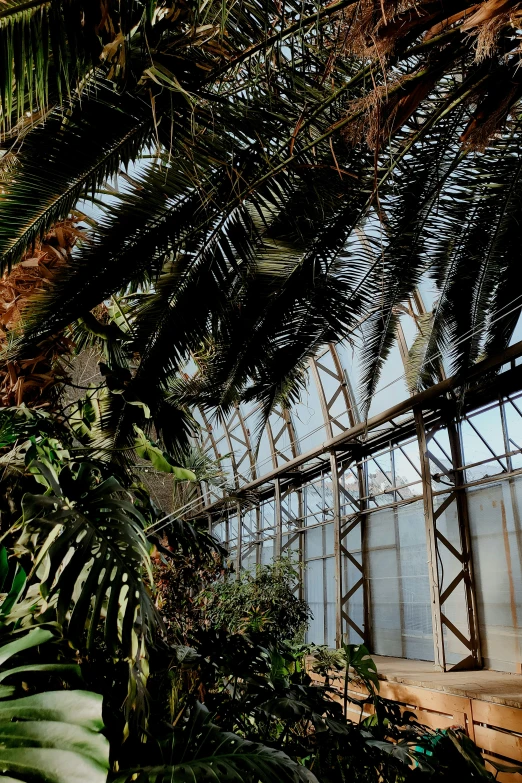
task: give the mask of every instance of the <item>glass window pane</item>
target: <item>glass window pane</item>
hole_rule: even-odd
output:
[[[319,644],[325,644],[324,631],[324,602],[323,579],[323,560],[316,560],[308,563],[305,570],[305,596],[313,615],[313,618],[310,623],[307,635],[307,641]]]
[[[522,534],[520,516],[522,497],[522,479],[518,478],[511,481],[505,481],[474,488],[468,492],[468,499],[480,637],[485,667],[502,671],[515,672],[521,659],[522,643],[522,575],[521,571],[522,555]]]

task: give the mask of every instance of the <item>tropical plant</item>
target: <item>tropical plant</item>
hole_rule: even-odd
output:
[[[195,701],[179,726],[165,733],[154,746],[150,762],[116,776],[115,783],[123,783],[136,780],[140,782],[169,780],[181,783],[208,778],[220,783],[226,783],[233,780],[249,783],[271,783],[276,779],[286,783],[298,783],[302,781],[317,783],[315,776],[305,767],[297,763],[280,750],[247,740],[229,732],[225,732],[211,722],[211,717],[206,707]]]
[[[25,447],[14,455],[25,455],[28,480],[45,488],[45,494],[25,493],[18,546],[23,567],[4,549],[0,549],[0,589],[5,597],[0,609],[0,681],[0,733],[3,738],[0,760],[7,772],[26,783],[41,780],[61,782],[75,773],[77,780],[106,780],[108,742],[97,733],[101,728],[101,695],[84,690],[62,690],[63,682],[78,681],[80,661],[88,688],[103,693],[104,714],[118,781],[167,779],[187,782],[211,773],[215,782],[239,779],[249,783],[272,780],[342,783],[347,779],[404,783],[420,776],[439,781],[448,771],[448,762],[463,775],[489,777],[473,744],[458,733],[432,733],[399,707],[379,697],[376,667],[364,646],[346,646],[336,657],[348,680],[354,677],[367,688],[368,694],[343,691],[310,680],[304,659],[315,647],[285,640],[274,623],[257,623],[259,599],[272,586],[268,608],[290,632],[298,627],[304,607],[285,607],[280,601],[291,602],[295,568],[288,560],[251,575],[245,594],[232,602],[231,621],[238,621],[240,633],[209,627],[196,592],[222,568],[223,551],[208,534],[180,520],[171,525],[159,515],[141,487],[130,488],[109,475],[109,464],[74,460],[55,436],[59,429],[49,415],[21,408],[2,429],[7,448],[29,434]],[[153,578],[170,562],[181,574],[187,563],[192,578],[182,584],[174,601],[155,604]],[[353,723],[344,716],[348,700],[359,708],[362,721]],[[191,602],[198,607],[184,627],[179,617]],[[167,637],[155,609],[167,616],[174,633]],[[254,621],[242,622],[245,608],[254,608]],[[5,670],[2,662],[16,654],[16,667]],[[23,677],[23,695],[12,685]],[[362,720],[365,705],[374,713]],[[135,596],[124,590],[130,584]]]
[[[35,673],[52,674],[70,678],[74,672],[78,679],[79,667],[65,663],[26,663],[7,670],[4,665],[11,657],[52,640],[55,635],[50,631],[39,627],[19,634],[0,648],[0,679],[2,683],[0,693],[0,764],[4,773],[8,773],[9,780],[65,783],[72,780],[82,783],[105,783],[109,766],[109,748],[107,739],[100,733],[103,728],[102,711],[102,697],[98,694],[83,690],[51,690],[15,697],[16,686],[4,684],[6,680],[13,682],[17,677],[27,679]]]
[[[126,701],[126,715],[135,714],[139,724],[147,710],[145,690],[148,649],[163,626],[155,604],[156,594],[152,570],[151,553],[160,551],[167,558],[222,551],[215,540],[188,523],[166,518],[155,508],[143,486],[136,482],[132,472],[122,470],[116,478],[107,462],[83,459],[86,451],[74,441],[74,432],[45,412],[21,408],[2,410],[2,444],[8,451],[1,456],[4,464],[19,480],[15,500],[21,503],[22,515],[9,516],[10,526],[5,532],[19,557],[29,565],[28,588],[12,610],[21,622],[31,617],[42,623],[55,622],[81,655],[89,659],[101,645],[107,656],[127,666],[129,691]],[[168,546],[163,546],[158,535],[158,519],[162,538]]]
[[[49,659],[33,654],[43,646],[51,647],[59,640],[56,627],[37,626],[30,629],[13,627],[9,614],[26,587],[26,574],[17,561],[9,562],[7,549],[0,547],[0,590],[3,596],[0,608],[0,634],[4,643],[0,646],[0,763],[3,773],[8,773],[9,780],[65,783],[73,779],[79,783],[105,783],[109,766],[109,753],[108,740],[100,733],[103,728],[101,695],[84,690],[58,690],[57,685],[61,680],[77,684],[81,677],[80,666],[65,660],[56,663],[56,653]],[[12,669],[5,666],[13,657],[16,664]]]
[[[176,667],[193,677],[185,677],[186,693],[199,696],[214,715],[219,716],[220,727],[250,741],[259,742],[285,753],[310,769],[319,781],[326,783],[344,783],[348,780],[399,783],[418,780],[442,781],[452,768],[466,779],[493,780],[493,775],[487,771],[477,748],[461,730],[433,731],[420,724],[413,714],[380,697],[375,689],[376,667],[363,646],[352,646],[342,654],[343,662],[348,656],[355,678],[370,685],[369,693],[350,691],[348,698],[355,711],[350,711],[351,719],[347,720],[341,689],[311,681],[303,658],[308,654],[317,654],[314,646],[294,645],[276,640],[267,632],[229,636],[225,631],[206,631],[194,638],[195,648],[180,648]],[[179,711],[176,723],[190,712],[191,696],[186,695],[184,702],[176,701]],[[371,711],[370,715],[362,714],[365,707]]]
[[[60,331],[117,291],[134,294],[125,301],[127,332],[119,336],[128,357],[140,356],[137,368],[113,362],[109,375],[124,377],[127,394],[111,395],[105,423],[117,447],[130,443],[134,423],[143,428],[147,409],[168,451],[188,434],[183,404],[197,397],[202,404],[227,406],[241,395],[263,401],[264,416],[277,401],[290,402],[299,392],[303,363],[319,344],[347,335],[371,304],[378,303],[366,325],[364,380],[369,401],[395,335],[401,305],[426,273],[434,277],[442,293],[426,350],[417,348],[421,384],[433,377],[432,366],[439,351],[455,345],[453,369],[462,370],[480,354],[506,344],[515,319],[508,305],[511,276],[510,248],[517,246],[515,154],[505,155],[504,143],[518,144],[517,108],[520,100],[518,5],[494,0],[448,9],[444,4],[422,3],[414,11],[391,3],[338,3],[233,4],[224,11],[222,3],[156,3],[99,9],[74,2],[66,13],[67,31],[53,49],[41,37],[34,81],[17,78],[14,90],[44,93],[42,85],[57,69],[69,85],[84,74],[65,111],[55,109],[44,124],[29,132],[7,175],[0,211],[4,263],[14,263],[34,239],[67,214],[81,196],[139,157],[141,163],[120,177],[126,192],[116,195],[93,240],[32,305],[24,342],[11,356],[23,357],[31,344]],[[182,384],[181,366],[204,345],[211,345],[210,358],[194,384]],[[434,257],[425,255],[441,205],[451,223],[450,238]],[[13,27],[18,9],[14,3],[4,13],[6,36],[33,35],[34,8]],[[463,195],[457,207],[469,227],[467,247],[453,241],[456,190]],[[489,184],[477,176],[474,149],[487,147]],[[462,318],[454,316],[455,280],[469,281],[460,294]],[[477,238],[476,226],[483,231],[481,250],[470,265],[468,249]],[[25,49],[12,48],[19,74]],[[359,241],[363,225],[370,240]],[[470,201],[485,208],[468,210]],[[446,186],[447,202],[438,198]],[[504,163],[512,168],[505,179]]]
[[[201,595],[201,599],[204,603],[207,622],[211,627],[224,628],[233,633],[245,633],[267,631],[275,639],[282,639],[302,641],[310,620],[311,614],[308,604],[295,593],[299,578],[298,568],[290,557],[282,557],[269,564],[258,564],[253,572],[244,570],[236,574],[232,573],[214,582]]]
[[[104,478],[97,466],[86,462],[66,464],[58,471],[48,462],[36,459],[29,463],[30,470],[45,488],[45,494],[26,494],[22,500],[23,530],[17,544],[18,553],[31,552],[34,558],[33,571],[45,574],[40,580],[42,599],[40,610],[42,617],[56,614],[59,624],[66,628],[68,636],[78,647],[86,634],[86,647],[91,647],[100,623],[105,627],[104,637],[110,651],[115,654],[119,648],[126,659],[135,657],[144,640],[149,639],[154,624],[158,621],[150,592],[152,580],[149,549],[145,531],[145,520],[135,505],[124,497],[124,490],[114,477]]]

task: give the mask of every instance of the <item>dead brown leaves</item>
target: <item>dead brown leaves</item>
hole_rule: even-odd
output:
[[[5,355],[10,335],[15,335],[21,324],[24,313],[34,295],[44,288],[69,261],[71,251],[78,239],[85,235],[76,226],[77,218],[70,218],[56,224],[43,241],[27,252],[20,263],[0,278],[0,351],[4,354],[0,362],[0,406],[11,406],[23,403],[34,407],[49,405],[54,387],[66,375],[62,359],[70,354],[73,346],[70,340],[63,335],[47,339],[37,346],[33,355],[23,359],[9,360]]]
[[[471,88],[466,100],[477,107],[460,141],[468,149],[483,150],[502,127],[522,95],[518,74],[521,52],[522,0],[487,0],[477,3],[464,0],[378,0],[361,0],[345,11],[340,24],[340,36],[344,52],[375,61],[375,77],[384,76],[384,84],[374,83],[365,96],[347,107],[347,114],[355,118],[345,127],[344,136],[351,144],[364,137],[371,148],[377,149],[407,122],[425,100],[444,73],[462,63],[469,51],[468,66],[476,69],[485,61],[491,61],[493,66],[488,78],[481,78],[477,70],[477,84]],[[427,43],[425,66],[417,64],[417,72],[423,72],[422,79],[417,79],[415,74],[409,74],[397,92],[397,81],[391,78],[390,58],[400,56],[413,45],[421,56]],[[496,73],[501,62],[509,64],[510,72],[504,72],[503,84]],[[502,33],[502,44],[498,44]]]

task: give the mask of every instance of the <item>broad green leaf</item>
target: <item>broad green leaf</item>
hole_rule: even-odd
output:
[[[164,765],[125,771],[116,777],[115,783],[130,783],[135,780],[142,783],[148,780],[152,783],[194,783],[207,780],[216,783],[317,783],[317,779],[310,770],[294,761],[282,751],[249,741],[228,732],[224,732],[210,722],[210,715],[203,705],[196,704],[187,724],[182,729],[176,729],[162,742],[163,756],[171,762]]]
[[[102,696],[82,690],[66,691],[50,691],[13,699],[14,686],[0,686],[0,723],[0,770],[18,776],[9,778],[2,775],[2,780],[30,783],[105,783],[109,764],[109,743],[99,731],[103,728],[102,709]],[[54,634],[44,628],[36,627],[0,648],[2,663],[18,652],[27,650],[54,638]],[[78,665],[63,663],[36,663],[20,666],[0,672],[0,681],[14,675],[38,672],[81,675]]]
[[[6,579],[8,575],[9,567],[7,550],[4,546],[0,546],[0,593],[4,591],[4,587]]]
[[[51,748],[37,748],[27,747],[22,750],[18,748],[0,748],[0,769],[9,772],[48,783],[105,783],[107,776],[106,769],[91,759],[73,751]]]
[[[172,465],[165,454],[157,446],[153,445],[140,428],[134,425],[134,428],[137,436],[135,440],[135,448],[137,453],[141,458],[149,460],[155,469],[161,472],[172,473],[177,480],[188,481],[196,481],[196,475],[190,470]]]
[[[32,720],[61,721],[84,727],[93,731],[99,731],[103,728],[102,711],[102,697],[98,694],[81,690],[71,690],[69,691],[51,691],[32,695],[6,702],[0,703],[0,722],[14,720]]]
[[[343,648],[345,655],[347,667],[352,667],[356,673],[364,682],[370,692],[374,690],[379,690],[380,685],[378,677],[376,664],[371,657],[367,648],[363,645],[344,644]]]
[[[15,574],[9,591],[0,608],[0,622],[9,615],[14,605],[20,596],[26,583],[27,576],[23,568],[17,563]]]
[[[102,766],[107,766],[109,758],[109,741],[101,734],[71,723],[52,721],[41,720],[37,721],[22,721],[6,723],[0,723],[0,747],[4,748],[25,747],[34,747],[55,748],[79,753],[90,758]]]
[[[25,527],[18,541],[19,548],[33,550],[37,534],[36,566],[40,566],[40,592],[46,601],[55,604],[57,619],[71,643],[92,648],[98,630],[103,626],[105,642],[111,652],[132,656],[141,636],[147,636],[159,620],[151,594],[153,579],[150,558],[150,546],[144,530],[145,520],[137,505],[124,498],[127,493],[113,476],[100,482],[99,472],[92,463],[84,462],[73,468],[67,464],[59,473],[58,494],[41,496],[26,494],[23,499]]]
[[[44,643],[50,640],[54,635],[51,631],[41,628],[34,628],[34,629],[10,642],[0,648],[0,665],[17,653]]]
[[[77,677],[81,677],[81,670],[79,665],[75,664],[29,664],[0,672],[0,683],[8,677],[15,674],[35,672],[45,672],[57,674],[64,674],[73,675]]]

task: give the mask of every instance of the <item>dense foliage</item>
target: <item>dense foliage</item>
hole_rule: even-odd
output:
[[[520,308],[517,292],[520,189],[520,13],[516,2],[408,3],[338,0],[334,2],[237,2],[174,0],[99,3],[87,0],[22,3],[10,0],[0,15],[0,37],[10,65],[0,80],[1,120],[5,129],[0,206],[0,257],[5,268],[40,262],[31,252],[56,224],[91,199],[98,209],[95,227],[29,297],[22,324],[9,337],[8,353],[12,367],[29,367],[41,354],[41,345],[73,336],[76,347],[96,345],[106,356],[91,405],[102,409],[94,434],[105,448],[113,447],[112,460],[125,460],[138,428],[156,433],[167,452],[186,445],[192,426],[189,403],[228,410],[241,398],[261,404],[259,427],[276,403],[288,404],[298,396],[307,359],[321,344],[351,335],[362,320],[366,337],[362,373],[365,413],[408,300],[420,282],[429,280],[439,292],[433,310],[421,318],[419,339],[412,349],[409,382],[416,389],[438,378],[442,353],[452,371],[464,370],[483,354],[500,350],[510,339]],[[65,380],[47,368],[45,387]],[[191,381],[182,371],[189,359],[197,359]]]
[[[231,574],[228,579],[215,581],[199,596],[204,603],[206,619],[213,627],[224,628],[233,633],[267,632],[274,639],[302,642],[309,622],[310,610],[306,602],[296,594],[299,582],[298,566],[289,557],[282,557],[273,563],[257,565],[253,571],[244,570],[237,574]]]
[[[59,419],[22,409],[3,410],[0,420],[2,465],[18,477],[22,515],[2,514],[3,547],[0,551],[0,682],[0,760],[4,770],[21,783],[105,781],[108,768],[113,781],[168,779],[177,783],[208,778],[217,781],[312,783],[442,781],[450,774],[492,780],[475,747],[461,731],[434,732],[419,724],[413,715],[380,698],[376,666],[363,646],[348,645],[336,652],[299,641],[310,615],[307,606],[293,594],[296,570],[287,558],[238,578],[225,567],[226,553],[207,531],[159,513],[129,470],[110,476],[108,463],[78,458],[83,449]],[[16,654],[14,669],[3,664]],[[312,679],[313,671],[326,678],[323,682]]]
[[[520,7],[513,1],[456,2],[208,0],[5,0],[0,11],[0,327],[0,467],[2,471],[0,577],[0,768],[9,781],[67,783],[139,780],[339,783],[492,778],[470,740],[459,729],[433,733],[379,696],[375,665],[362,645],[335,652],[301,643],[309,611],[293,592],[294,568],[286,560],[247,574],[230,574],[223,548],[185,513],[199,500],[197,478],[222,486],[228,478],[194,447],[195,407],[219,416],[245,401],[258,403],[258,433],[276,405],[286,406],[299,398],[308,359],[319,347],[363,330],[363,415],[367,410],[409,297],[426,280],[438,290],[433,310],[422,315],[410,356],[409,387],[419,389],[440,377],[442,357],[458,373],[509,343],[517,320],[522,172],[520,149]],[[168,476],[179,515],[165,514],[152,502],[138,470],[145,465]],[[71,380],[85,356],[95,356],[95,370],[84,383]],[[313,681],[304,662],[312,655],[311,670],[325,677],[324,685]],[[357,697],[349,686],[352,677],[367,688]],[[345,678],[338,691],[334,672]]]

